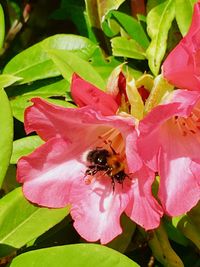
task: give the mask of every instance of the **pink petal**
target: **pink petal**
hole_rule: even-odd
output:
[[[163,76],[172,84],[179,88],[183,88],[191,90],[200,90],[200,55],[199,51],[200,43],[200,1],[194,5],[194,12],[191,26],[187,34],[167,57],[163,64]]]
[[[189,117],[194,108],[198,108],[199,98],[200,94],[198,92],[194,92],[182,90],[176,90],[170,100],[173,102],[170,104],[164,104],[157,107],[152,110],[141,123],[139,127],[140,131],[140,135],[138,143],[138,150],[145,161],[153,170],[159,172],[160,178],[159,197],[166,213],[172,216],[177,216],[186,212],[192,208],[198,201],[200,197],[199,181],[197,178],[199,173],[200,159],[198,148],[200,140],[200,133],[197,127],[195,131],[189,131],[192,126],[195,121],[189,121],[192,125],[186,127],[187,133],[180,127],[184,127],[176,123],[175,115],[185,118]],[[187,124],[187,122],[182,121],[183,125]]]
[[[171,154],[169,154],[169,150],[165,153],[161,153],[160,164],[160,175],[161,177],[159,190],[158,195],[161,201],[163,206],[166,213],[172,216],[178,216],[187,212],[193,207],[197,204],[200,199],[200,184],[197,179],[197,176],[199,180],[200,164],[191,161],[191,159],[186,157],[176,157],[176,152],[177,146],[171,148]]]
[[[53,137],[59,137],[67,139],[72,140],[77,137],[84,136],[87,130],[87,118],[90,117],[90,108],[86,107],[81,109],[70,108],[66,108],[59,106],[54,105],[47,102],[40,98],[34,98],[30,100],[35,104],[26,109],[25,114],[25,129],[27,133],[32,133],[30,132],[36,131],[39,136],[44,140],[47,140]],[[83,128],[83,123],[85,125]],[[76,133],[76,135],[73,134]]]
[[[68,144],[65,140],[58,138],[53,138],[46,143],[35,150],[34,152],[27,156],[22,157],[18,162],[17,177],[18,182],[23,183],[23,190],[25,197],[34,203],[44,206],[57,208],[66,206],[69,202],[69,198],[72,182],[73,184],[74,180],[84,176],[85,166],[84,164],[80,162],[79,155],[80,151],[70,148]]]
[[[152,170],[157,171],[158,159],[160,148],[163,142],[163,136],[168,133],[170,128],[174,128],[173,124],[167,128],[163,128],[163,125],[174,116],[187,117],[189,116],[194,107],[200,99],[200,94],[197,92],[193,92],[185,90],[175,90],[168,99],[172,102],[170,103],[163,104],[156,107],[140,122],[139,126],[140,136],[137,142],[139,154],[142,156],[146,163]]]
[[[122,213],[125,209],[127,205],[128,201],[128,195],[126,191],[127,189],[125,183],[123,186],[115,182],[115,188],[113,193],[112,183],[111,185],[111,179],[104,178],[106,179],[100,183],[96,180],[90,185],[85,185],[83,181],[79,181],[78,185],[73,187],[71,194],[72,207],[71,212],[72,217],[74,220],[74,227],[83,238],[90,242],[94,242],[100,239],[101,244],[105,244],[109,242],[117,236],[123,232],[120,225],[120,217]]]
[[[135,130],[135,122],[133,118],[129,117],[124,117],[115,115],[111,116],[104,116],[89,107],[84,107],[79,109],[65,108],[53,105],[39,98],[35,98],[31,100],[35,104],[27,109],[25,115],[25,126],[28,133],[35,131],[42,139],[47,140],[54,137],[59,137],[78,145],[80,141],[85,145],[85,149],[88,149],[98,141],[100,136],[112,129],[118,130],[121,134],[126,144],[127,141],[127,147],[125,143],[128,162],[132,162],[129,167],[135,171],[141,167],[141,160],[138,155],[134,144],[137,138],[137,134]]]
[[[116,114],[116,113],[118,109],[118,105],[112,96],[106,93],[95,87],[95,86],[84,80],[79,76],[75,73],[74,73],[72,78],[71,89],[71,93],[73,98],[75,102],[79,107],[88,106],[89,106],[95,110],[100,111],[104,115],[111,115]]]
[[[129,203],[125,211],[128,216],[135,222],[147,230],[150,230],[158,227],[160,223],[160,218],[162,217],[163,213],[161,206],[158,203],[155,199],[152,194],[151,188],[154,178],[154,173],[147,169],[148,168],[143,167],[141,170],[134,174],[135,180],[133,184],[132,185],[132,194],[131,194]]]

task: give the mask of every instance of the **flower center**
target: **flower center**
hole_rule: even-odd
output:
[[[193,135],[197,133],[199,133],[200,129],[200,109],[197,107],[195,107],[191,113],[188,118],[178,117],[180,116],[174,116],[173,120],[175,124],[176,124],[178,128],[181,133],[182,136]]]

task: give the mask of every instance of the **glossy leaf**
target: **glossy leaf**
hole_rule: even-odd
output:
[[[105,89],[105,83],[104,81],[98,73],[90,64],[90,63],[84,60],[77,55],[71,52],[62,50],[48,50],[46,51],[60,71],[62,73],[63,77],[69,81],[71,80],[71,77],[74,72],[78,73],[82,78],[97,86],[98,88]]]
[[[139,267],[139,265],[135,263],[131,260],[122,254],[107,247],[95,244],[78,244],[74,245],[71,245],[54,247],[50,248],[42,249],[25,253],[15,258],[9,267],[47,267],[61,267],[65,266],[76,267],[95,267],[93,266],[100,267]]]
[[[182,33],[183,36],[185,36],[189,29],[191,23],[193,11],[193,7],[196,0],[176,0],[176,6],[175,4],[176,10],[176,20],[181,33]]]
[[[173,225],[180,231],[190,240],[196,245],[199,250],[200,248],[200,237],[199,232],[200,228],[199,225],[196,225],[193,220],[192,220],[190,216],[186,215],[181,216],[172,218]]]
[[[5,24],[4,13],[1,3],[0,6],[0,49],[3,47],[5,34]]]
[[[39,146],[44,143],[39,136],[28,136],[14,141],[13,144],[13,148],[12,155],[10,161],[11,164],[16,164],[20,157],[24,156],[30,153],[34,150]]]
[[[48,49],[56,49],[73,51],[75,53],[80,57],[85,59],[89,59],[92,55],[97,47],[96,44],[92,43],[89,39],[83,37],[70,34],[59,34],[50,37],[36,44],[20,53],[8,62],[4,69],[4,74],[13,74],[11,75],[22,77],[23,79],[21,83],[25,83],[41,79],[50,77],[54,77],[60,75],[60,71],[51,59],[46,51]]]
[[[86,9],[89,19],[91,28],[92,27],[101,28],[101,21],[102,23],[104,19],[106,14],[111,10],[115,10],[126,0],[109,0],[105,1],[91,0],[85,0],[86,5]]]
[[[166,0],[166,1],[158,5],[151,9],[147,16],[147,29],[148,33],[151,38],[151,42],[146,52],[147,57],[149,62],[149,66],[154,75],[157,75],[159,72],[161,63],[166,51],[167,43],[168,32],[170,28],[175,15],[175,2],[172,0]]]
[[[1,188],[1,186],[7,170],[10,160],[12,150],[13,132],[13,120],[9,101],[5,92],[3,89],[0,89],[0,127],[1,131],[0,136],[0,185]]]
[[[145,53],[142,47],[138,45],[138,43],[132,39],[128,39],[124,37],[116,37],[112,39],[111,38],[112,51],[114,56],[118,56],[131,58],[143,60],[146,59],[145,54]]]
[[[67,101],[72,101],[72,99],[70,95],[69,94],[69,86],[70,88],[69,82],[63,79],[58,81],[54,81],[57,78],[54,78],[52,83],[47,79],[41,81],[37,81],[33,83],[30,85],[23,85],[11,87],[7,90],[9,95],[11,99],[10,100],[11,105],[13,114],[14,117],[21,121],[25,120],[24,119],[24,112],[25,108],[31,105],[30,99],[34,97],[38,97],[47,98],[52,97],[56,98],[56,97],[60,98],[61,97],[66,100],[66,101],[61,101],[61,105],[68,107],[68,106],[72,106],[70,103],[66,102]]]
[[[114,20],[123,28],[126,33],[142,47],[145,49],[147,48],[149,44],[149,40],[140,23],[134,18],[128,15],[118,11],[111,11],[106,17],[106,19],[102,25],[103,26],[105,27],[105,24],[109,23],[109,20]]]
[[[96,53],[91,61],[91,64],[95,69],[107,83],[108,80],[111,73],[112,73],[113,69],[120,65],[121,63],[118,59],[113,56],[106,58],[104,58],[102,54],[98,53]],[[127,66],[127,69],[134,77],[139,78],[142,74],[143,73],[139,71],[130,67],[131,66]]]
[[[23,246],[28,242],[33,239],[39,236],[59,222],[68,214],[69,210],[68,208],[59,209],[55,209],[41,208],[33,205],[26,200],[23,195],[21,188],[18,188],[8,194],[0,200],[0,256],[4,256],[7,252],[7,247],[15,248],[19,248]]]
[[[8,96],[12,99],[13,97],[24,96],[33,95],[31,96],[48,97],[55,96],[53,97],[60,96],[67,97],[67,94],[70,90],[70,86],[69,82],[63,79],[59,79],[58,81],[58,76],[57,78],[47,79],[36,81],[30,84],[25,84],[16,86],[12,86],[7,89]],[[68,100],[72,100],[70,99],[68,95]]]
[[[0,75],[0,88],[4,88],[9,86],[13,84],[18,81],[22,80],[22,78],[21,77],[17,77],[12,75],[11,75],[4,74]]]

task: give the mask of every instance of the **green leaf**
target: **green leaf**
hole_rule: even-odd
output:
[[[147,16],[147,29],[148,33],[151,38],[151,42],[146,52],[147,57],[149,62],[149,66],[154,75],[156,75],[159,73],[160,67],[163,57],[164,57],[167,45],[167,40],[168,32],[170,28],[175,15],[175,2],[172,0],[166,0],[165,2],[158,5],[151,9]]]
[[[99,88],[101,89],[105,89],[105,85],[106,86],[104,81],[94,68],[90,65],[90,63],[84,60],[78,56],[73,53],[66,50],[48,50],[46,51],[51,58],[57,66],[61,73],[62,73],[63,77],[69,81],[71,80],[71,75],[75,72],[79,74],[82,78],[95,85]]]
[[[107,81],[114,68],[115,68],[121,64],[121,61],[116,58],[113,56],[112,56],[105,58],[100,50],[96,50],[90,62],[91,64],[95,69],[107,83]],[[129,65],[128,70],[129,72],[134,73],[134,77],[139,77],[143,74],[141,72],[137,70],[132,68]]]
[[[54,77],[60,75],[60,71],[54,63],[46,52],[47,49],[52,49],[67,50],[71,51],[75,53],[80,57],[86,59],[90,58],[97,47],[97,45],[93,43],[88,39],[83,37],[69,34],[57,34],[46,39],[36,44],[20,53],[13,58],[8,63],[5,67],[3,73],[6,74],[12,74],[12,75],[21,77],[24,79],[19,83],[27,83],[33,81],[50,77]]]
[[[91,27],[99,28],[99,29],[101,28],[101,24],[105,18],[105,16],[109,11],[118,9],[118,7],[126,0],[109,0],[105,1],[91,0],[85,0],[86,7],[86,11],[88,15],[89,20]]]
[[[199,203],[190,211],[185,215],[177,217],[173,217],[172,220],[174,226],[180,231],[189,239],[200,249],[200,207],[200,203]]]
[[[151,238],[148,243],[156,259],[166,267],[184,267],[183,263],[181,260],[172,248],[169,242],[167,234],[163,225],[161,224],[158,229],[153,230],[152,235],[151,233]]]
[[[146,59],[144,50],[137,42],[132,39],[128,39],[124,37],[116,37],[112,39],[111,38],[112,51],[114,56],[119,56],[131,58],[143,60]]]
[[[0,136],[0,185],[1,188],[1,186],[7,170],[10,160],[12,150],[13,132],[13,120],[9,101],[5,92],[3,89],[0,89],[0,127],[1,131]]]
[[[57,103],[68,107],[73,105],[67,102],[68,101],[72,101],[72,99],[70,95],[69,94],[69,82],[63,79],[58,81],[50,82],[48,78],[44,80],[35,82],[30,85],[22,85],[8,88],[7,92],[10,97],[10,103],[12,108],[13,116],[18,119],[18,120],[23,121],[24,117],[24,109],[31,105],[30,99],[36,97],[41,97],[46,99],[50,97],[55,97],[53,98],[60,97],[67,101],[60,101],[61,102]],[[57,78],[52,79],[56,81]]]
[[[112,20],[114,19],[127,33],[134,40],[142,47],[145,49],[149,46],[149,40],[141,25],[137,20],[130,16],[121,12],[117,11],[112,11],[107,14],[106,19],[102,25],[103,26],[109,22],[108,20]]]
[[[6,194],[20,186],[21,185],[17,182],[16,177],[16,166],[11,164],[10,164],[7,170],[6,175],[3,182],[2,187],[3,192]]]
[[[85,18],[87,23],[89,36],[91,40],[95,41],[96,43],[100,43],[100,47],[107,49],[107,40],[102,30],[102,24],[104,20],[107,13],[112,10],[118,9],[118,7],[126,0],[109,0],[105,1],[93,0],[85,0],[86,10],[85,14]]]
[[[45,142],[38,136],[29,136],[17,140],[13,142],[13,148],[12,155],[10,161],[11,164],[16,164],[20,157],[27,155],[37,148],[39,146],[43,144]]]
[[[5,34],[5,24],[4,13],[1,3],[0,6],[0,49],[3,47]]]
[[[188,239],[183,235],[181,231],[176,228],[173,224],[172,221],[167,218],[164,218],[164,225],[168,235],[169,239],[170,239],[181,245],[186,246],[188,245]]]
[[[148,0],[147,3],[146,7],[147,13],[149,13],[151,9],[160,4],[165,2],[167,0]]]
[[[77,1],[71,0],[63,0],[65,1],[61,1],[61,5],[60,9],[54,11],[51,17],[57,20],[63,20],[70,19],[76,26],[81,36],[87,36],[87,31],[86,22],[84,16],[84,9],[85,11],[84,1],[80,0],[75,0]],[[72,11],[73,9],[73,13]]]
[[[21,77],[17,77],[12,75],[11,75],[4,74],[0,75],[0,88],[4,88],[9,86],[13,84],[18,81],[22,80],[22,78]]]
[[[20,248],[26,244],[31,240],[39,236],[45,232],[59,222],[68,214],[69,210],[68,208],[56,209],[41,208],[33,205],[28,202],[23,196],[21,188],[17,188],[8,194],[0,200],[0,256],[4,256],[7,252],[6,248],[8,246],[16,249]]]
[[[14,98],[12,97],[25,96],[29,96],[27,95],[34,96],[42,97],[61,96],[66,97],[66,95],[69,91],[70,90],[70,86],[69,82],[63,79],[62,80],[58,80],[58,78],[53,78],[51,79],[46,79],[38,81],[36,81],[30,84],[26,84],[18,86],[12,86],[7,89],[8,96],[12,99]],[[68,95],[68,100],[72,100],[70,99]]]
[[[62,267],[66,266],[73,267],[95,267],[93,266],[102,267],[139,267],[139,265],[135,263],[127,257],[120,253],[107,247],[95,244],[78,244],[74,245],[61,246],[43,249],[37,250],[22,254],[14,259],[10,266],[11,267],[48,267]]]
[[[122,253],[124,253],[129,245],[132,239],[134,233],[136,229],[136,224],[128,217],[124,214],[123,214],[121,218],[121,223],[123,230],[122,234],[117,237],[109,243],[108,242],[107,246],[116,250]]]
[[[176,20],[181,33],[184,37],[186,35],[189,29],[191,23],[193,11],[194,3],[198,0],[176,0],[175,3]]]

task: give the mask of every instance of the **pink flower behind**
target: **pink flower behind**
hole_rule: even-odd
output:
[[[200,93],[183,90],[175,90],[168,99],[166,103],[158,106],[151,111],[140,123],[139,127],[140,133],[140,137],[138,141],[138,149],[146,163],[151,169],[158,172],[160,176],[160,183],[158,195],[166,213],[172,216],[178,216],[188,211],[197,204],[200,198],[200,178],[199,174],[200,168],[200,157],[199,153],[200,141]]]
[[[194,5],[194,12],[191,26],[188,33],[172,51],[165,60],[163,64],[163,75],[169,82],[177,87],[192,90],[200,90],[200,1]]]
[[[84,80],[79,76],[75,73],[74,73],[72,78],[71,89],[71,93],[74,100],[79,107],[88,106],[89,106],[95,110],[100,111],[101,111],[102,114],[107,115],[111,115],[116,113],[118,109],[118,105],[114,98],[110,95],[105,93],[88,82]]]
[[[25,197],[34,203],[44,206],[55,208],[63,207],[70,203],[72,206],[71,214],[74,221],[74,226],[82,237],[89,241],[96,241],[100,239],[101,243],[106,243],[110,241],[122,232],[120,224],[120,216],[124,211],[134,221],[146,229],[152,229],[158,227],[162,213],[162,209],[152,195],[151,188],[154,178],[154,172],[144,166],[138,154],[135,146],[137,137],[133,118],[129,116],[110,115],[106,116],[89,105],[77,109],[60,107],[50,104],[43,100],[38,98],[32,99],[33,105],[26,110],[25,115],[25,128],[28,133],[35,131],[46,143],[27,156],[22,157],[18,163],[17,178],[19,182],[23,183],[23,190]],[[93,163],[88,161],[88,152],[100,149],[104,149],[119,160],[122,167],[123,181],[121,182],[112,176],[105,170],[98,170],[92,169]],[[91,169],[95,173],[90,174]]]

